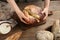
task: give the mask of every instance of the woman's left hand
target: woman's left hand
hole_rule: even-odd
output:
[[[48,8],[43,8],[45,9],[41,12],[44,13],[46,15],[43,20],[45,20],[48,16]]]

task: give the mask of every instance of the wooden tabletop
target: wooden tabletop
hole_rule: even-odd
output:
[[[30,29],[28,29],[25,31],[24,32],[21,37],[20,40],[36,40],[36,38],[35,38],[35,34],[37,30],[45,29],[53,25],[54,20],[56,20],[56,19],[60,19],[60,1],[51,1],[51,4],[50,4],[50,11],[53,11],[53,15],[48,17],[47,20],[45,24],[39,26],[36,26],[36,27],[32,27]],[[34,5],[36,5],[39,6],[43,8],[43,6],[44,5],[43,2],[36,2]],[[39,4],[39,3],[41,3]],[[31,3],[32,4],[32,3]],[[28,5],[28,4],[27,4]],[[41,4],[41,5],[40,4]],[[25,6],[25,5],[24,5]]]
[[[51,4],[50,4],[50,10],[52,10],[53,11],[53,15],[52,16],[50,16],[47,19],[46,23],[42,25],[36,26],[36,27],[31,27],[29,29],[26,30],[23,30],[23,33],[22,32],[20,27],[23,27],[24,28],[20,23],[21,26],[17,26],[16,27],[12,29],[12,31],[9,33],[5,35],[0,35],[0,40],[8,40],[9,39],[9,40],[15,40],[14,38],[16,38],[16,40],[36,40],[36,38],[35,38],[35,34],[37,30],[46,29],[48,27],[52,26],[55,19],[60,19],[60,1],[51,1]],[[32,2],[32,3],[29,3],[27,4],[27,3],[25,3],[23,4],[21,3],[21,4],[19,4],[20,6],[19,7],[21,7],[21,9],[24,8],[25,6],[29,4],[33,4],[42,7],[42,9],[44,4],[43,3],[42,1],[41,2]],[[19,35],[18,37],[17,35]],[[23,34],[21,35],[21,34]],[[13,37],[12,36],[13,36]],[[12,37],[12,38],[11,37]]]

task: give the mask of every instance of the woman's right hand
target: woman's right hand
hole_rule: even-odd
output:
[[[26,15],[22,12],[16,3],[15,0],[7,0],[8,4],[9,3],[16,13],[21,21],[26,24],[30,24],[34,22],[34,18],[32,16],[32,18],[26,14]]]
[[[29,19],[28,17],[24,15],[24,14],[20,9],[16,3],[15,0],[7,0],[7,1],[11,6],[14,10],[20,19],[23,23],[28,24],[30,20]]]
[[[31,17],[27,15],[22,16],[22,15],[19,17],[22,22],[26,24],[32,24],[34,22],[34,18],[33,17],[29,18]]]
[[[29,20],[29,18],[25,16],[20,16],[19,18],[21,21],[22,22],[26,24],[29,24],[27,23]],[[26,21],[27,21],[27,22],[26,23]]]

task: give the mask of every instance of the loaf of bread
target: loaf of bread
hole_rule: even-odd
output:
[[[43,19],[45,16],[46,15],[41,13],[42,9],[40,7],[33,5],[29,5],[25,7],[23,11],[25,16],[29,18],[29,21],[25,20],[28,24],[31,23],[33,23],[43,21]]]

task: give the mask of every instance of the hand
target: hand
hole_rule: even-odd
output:
[[[45,9],[41,12],[44,13],[46,15],[43,20],[45,20],[48,16],[48,8],[43,8]]]
[[[24,15],[25,16],[20,16],[20,19],[23,23],[28,24],[33,24],[35,20],[34,19],[33,17]]]
[[[28,24],[29,20],[29,18],[25,16],[21,16],[19,17],[21,21],[22,22],[26,24]],[[27,21],[27,22],[26,23],[26,21]]]

